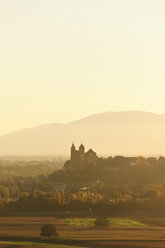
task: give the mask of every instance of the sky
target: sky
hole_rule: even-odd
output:
[[[0,0],[0,109],[1,121],[0,136],[21,128],[56,122],[65,123],[96,113],[110,111],[137,110],[143,110],[158,113],[165,113],[165,14],[165,0],[159,0],[33,0]]]

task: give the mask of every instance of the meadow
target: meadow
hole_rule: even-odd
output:
[[[70,218],[66,219],[61,219],[61,221],[65,224],[72,226],[94,226],[95,222],[95,218]],[[121,218],[108,218],[109,226],[143,226],[146,224],[141,223],[131,219]]]
[[[25,247],[29,248],[36,247],[38,248],[43,247],[65,248],[78,247],[110,247],[115,248],[120,247],[127,248],[131,247],[139,248],[156,247],[158,248],[165,247],[165,218],[116,218],[108,218],[109,225],[108,227],[100,228],[94,226],[95,218],[66,218],[44,217],[0,217],[0,247]],[[58,239],[52,238],[49,239],[40,237],[40,228],[43,223],[50,223],[55,224],[59,237]]]
[[[73,247],[74,246],[61,245],[57,244],[59,245],[52,244],[42,243],[38,244],[37,242],[25,242],[21,241],[23,242],[19,241],[15,242],[15,241],[10,242],[4,241],[0,241],[0,247],[7,247],[5,248],[9,247],[13,248],[15,247],[19,247],[34,248],[32,247],[37,248],[75,248],[75,246]],[[81,248],[80,246],[79,248]]]

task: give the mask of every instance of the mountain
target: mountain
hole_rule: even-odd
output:
[[[113,155],[117,154],[130,155],[147,155],[152,156],[165,154],[165,115],[160,115],[152,113],[140,111],[126,111],[122,112],[108,112],[94,115],[66,124],[61,124],[57,123],[39,126],[33,128],[23,129],[0,137],[0,154],[5,155],[60,155],[69,154],[71,143],[74,141],[76,145],[79,145],[82,141],[87,148],[87,149],[91,147],[100,155]]]

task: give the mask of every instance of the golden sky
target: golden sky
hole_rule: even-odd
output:
[[[109,111],[136,110],[145,110],[160,113],[165,113],[165,8],[165,0],[36,0],[0,0],[0,102],[1,123],[0,135],[22,128],[53,122],[61,122],[65,123],[95,113]]]

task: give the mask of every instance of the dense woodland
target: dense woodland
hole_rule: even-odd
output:
[[[159,211],[165,209],[165,160],[163,157],[157,158],[147,158],[140,157],[131,159],[118,156],[105,159],[101,157],[96,164],[84,165],[84,168],[75,170],[69,168],[65,165],[62,170],[58,170],[61,165],[59,161],[34,161],[30,162],[10,161],[0,161],[0,211],[1,215],[12,212],[33,212],[80,211],[103,211],[140,210],[153,210]],[[65,187],[61,189],[57,187],[60,184]]]

